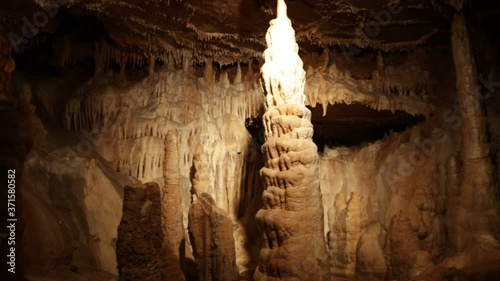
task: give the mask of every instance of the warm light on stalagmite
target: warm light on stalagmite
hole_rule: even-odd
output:
[[[268,47],[264,54],[266,62],[261,69],[267,95],[266,100],[267,110],[263,117],[266,142],[262,147],[266,166],[260,171],[266,188],[263,193],[263,208],[256,214],[263,236],[263,243],[260,255],[259,265],[254,275],[254,280],[329,280],[328,257],[324,233],[323,209],[319,183],[317,147],[312,141],[313,130],[310,111],[305,107],[305,97],[304,93],[305,77],[302,61],[298,55],[298,47],[295,41],[295,33],[287,16],[285,3],[281,0],[278,3],[278,17],[271,21],[266,37]]]

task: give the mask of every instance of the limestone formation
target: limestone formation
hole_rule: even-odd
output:
[[[386,245],[385,254],[389,257],[388,264],[388,278],[391,280],[407,280],[409,277],[409,271],[412,265],[410,258],[415,255],[419,248],[419,243],[417,235],[412,229],[411,226],[410,219],[401,212],[393,217],[390,228],[388,231]]]
[[[116,248],[119,274],[121,279],[155,280],[185,280],[180,270],[179,261],[175,251],[172,247],[171,237],[165,234],[162,213],[161,190],[157,183],[149,183],[142,185],[127,186],[124,190],[123,216],[118,231],[118,238]]]
[[[330,272],[332,275],[345,276],[345,265],[347,262],[347,256],[345,256],[346,242],[346,233],[345,218],[347,203],[344,193],[338,193],[335,197],[335,204],[329,209],[328,216],[328,243],[330,254]]]
[[[368,225],[359,239],[356,252],[356,259],[355,278],[358,280],[384,280],[386,275],[387,266],[382,246],[380,242],[382,231],[380,224],[377,222],[373,222]]]
[[[359,240],[362,233],[367,224],[368,219],[362,204],[361,194],[352,192],[350,196],[349,201],[345,202],[345,197],[342,193],[336,194],[334,209],[332,209],[332,214],[330,218],[330,228],[329,239],[331,266],[330,270],[333,275],[346,278],[354,278],[356,273]]]
[[[162,190],[161,198],[162,214],[162,221],[163,235],[168,236],[168,241],[171,245],[169,247],[180,262],[185,258],[185,242],[183,220],[183,215],[182,200],[180,192],[180,180],[178,160],[177,134],[173,131],[168,131],[165,141],[165,154],[163,166],[165,184]]]
[[[432,260],[430,255],[429,252],[423,251],[418,251],[411,256],[411,260],[410,262],[411,266],[408,272],[408,278],[414,278],[420,275],[427,269],[433,266]]]
[[[489,153],[490,148],[487,139],[486,119],[482,104],[484,98],[479,86],[478,77],[468,32],[463,13],[459,13],[455,17],[452,24],[452,47],[456,73],[457,100],[461,110],[461,125],[460,132],[462,149],[460,155],[462,164],[459,181],[460,203],[465,219],[461,221],[464,232],[461,239],[454,240],[459,243],[453,246],[459,251],[463,251],[470,242],[474,235],[485,234],[491,235],[493,231],[492,226],[498,225],[498,211],[494,203],[493,169]]]
[[[233,225],[230,219],[224,213],[224,211],[217,207],[214,201],[208,193],[201,193],[196,200],[191,206],[189,213],[189,227],[188,225],[193,252],[198,268],[199,276],[199,280],[206,281],[235,281],[239,280],[238,267],[237,269],[236,262],[233,233]]]
[[[265,84],[267,109],[263,117],[266,143],[262,146],[266,166],[261,171],[265,189],[263,193],[263,208],[256,214],[263,237],[263,241],[259,264],[254,275],[254,280],[329,280],[328,259],[323,226],[323,211],[318,177],[317,154],[317,147],[312,141],[313,128],[310,122],[310,112],[304,105],[305,99],[304,90],[305,76],[291,23],[286,14],[286,6],[283,1],[278,1],[278,17],[270,23],[266,38],[268,49],[263,53],[266,61],[262,68],[263,79]]]

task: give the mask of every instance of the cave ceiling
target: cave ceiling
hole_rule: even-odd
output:
[[[354,145],[382,138],[391,131],[401,131],[425,119],[439,100],[453,100],[449,93],[436,86],[436,80],[445,81],[440,84],[454,84],[449,75],[450,52],[423,54],[421,50],[407,57],[404,51],[416,50],[419,46],[441,46],[449,50],[450,38],[450,22],[455,12],[464,5],[461,0],[348,0],[338,1],[316,0],[288,0],[288,13],[296,32],[296,39],[307,70],[310,64],[321,70],[324,63],[325,49],[337,49],[328,56],[342,72],[347,72],[353,78],[346,84],[342,74],[326,88],[348,93],[349,99],[333,98],[310,102],[317,134],[328,144],[334,134],[339,145]],[[101,65],[110,66],[111,61],[120,66],[133,62],[134,66],[145,67],[173,60],[178,68],[183,60],[202,63],[213,61],[221,66],[260,60],[253,68],[257,72],[266,44],[265,36],[270,20],[276,17],[276,0],[270,0],[87,0],[2,0],[0,4],[0,22],[11,33],[23,38],[14,50],[16,54],[39,50],[41,45],[48,45],[54,58],[45,64],[51,65],[56,61],[59,67],[89,58],[94,59],[97,68]],[[498,30],[498,10],[492,1],[470,1],[468,5],[478,5],[485,31]],[[44,55],[36,55],[36,61],[23,68],[23,61],[29,60],[30,56],[16,57],[17,69],[33,69],[43,64]],[[326,78],[320,73],[307,76],[313,90]],[[378,66],[377,55],[379,51],[392,53],[390,58]],[[391,101],[383,106],[372,101],[380,99]],[[364,53],[353,62],[346,54],[355,56]],[[35,34],[30,34],[30,25],[36,29]],[[410,95],[402,94],[413,90],[418,93]],[[438,59],[443,63],[434,65]],[[328,113],[322,110],[331,107]],[[50,72],[44,69],[41,73]]]
[[[94,28],[97,22],[105,31],[105,39],[114,46],[126,52],[136,52],[146,57],[150,54],[157,55],[181,50],[191,53],[194,59],[204,60],[211,59],[224,64],[239,61],[246,61],[260,56],[265,47],[265,33],[270,21],[274,16],[276,1],[264,0],[216,0],[212,1],[192,0],[179,1],[175,0],[3,0],[0,15],[2,20],[9,30],[17,34],[23,34],[23,16],[32,22],[36,14],[44,10],[51,17],[39,26],[36,38],[19,47],[19,51],[36,45],[52,34],[68,25],[76,23],[83,30]],[[355,0],[335,1],[319,0],[287,1],[289,16],[292,20],[296,33],[298,43],[302,52],[315,51],[327,47],[343,45],[363,48],[370,47],[386,51],[410,48],[426,43],[429,39],[447,31],[446,11],[455,5],[460,7],[459,1],[449,1],[448,5],[438,0]]]

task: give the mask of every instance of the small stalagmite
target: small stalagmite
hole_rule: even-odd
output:
[[[162,224],[162,211],[160,187],[155,182],[131,186],[126,186],[124,190],[123,216],[118,231],[118,237],[116,250],[119,273],[123,280],[141,280],[148,281],[167,280],[180,281],[185,280],[180,270],[179,262],[171,246],[170,237],[165,235]]]
[[[362,196],[358,193],[352,192],[349,200],[345,205],[345,196],[341,193],[337,194],[335,208],[344,207],[335,211],[331,219],[331,225],[329,238],[330,248],[330,256],[333,261],[331,271],[334,276],[346,278],[354,278],[356,272],[357,250],[358,242],[363,231],[367,223],[367,215],[362,205]]]
[[[233,232],[233,226],[232,222],[223,210],[217,207],[213,198],[208,193],[201,193],[193,203],[189,211],[189,223],[188,227],[194,256],[198,267],[199,276],[199,280],[204,281],[236,281],[240,279],[236,262]]]
[[[263,242],[258,266],[254,274],[254,280],[260,281],[269,280],[308,280],[315,281],[330,280],[327,248],[324,233],[323,210],[319,184],[317,147],[312,141],[313,130],[310,111],[305,107],[305,96],[304,92],[305,74],[302,61],[298,55],[298,46],[295,40],[295,33],[287,16],[285,2],[278,0],[278,17],[271,21],[266,37],[268,47],[264,53],[265,63],[261,69],[265,86],[267,110],[263,117],[266,143],[262,146],[266,166],[260,171],[265,187],[263,194],[263,207],[256,215],[263,237]]]
[[[410,258],[415,255],[415,253],[419,251],[419,241],[416,233],[412,231],[410,218],[401,212],[392,217],[389,231],[388,229],[385,253],[389,257],[388,264],[388,274],[389,280],[408,280],[408,272],[410,268]]]

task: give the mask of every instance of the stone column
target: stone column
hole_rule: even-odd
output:
[[[185,255],[185,243],[183,219],[183,211],[182,200],[180,190],[180,180],[178,144],[178,135],[176,131],[171,130],[167,132],[165,140],[165,151],[163,167],[164,180],[165,184],[162,190],[162,222],[164,235],[168,238],[175,255],[179,259],[181,266],[185,265],[183,263]]]
[[[477,70],[471,48],[471,43],[463,14],[459,12],[455,17],[452,24],[452,49],[456,72],[457,86],[457,97],[461,110],[461,156],[462,168],[460,172],[460,208],[459,212],[465,214],[467,218],[458,222],[462,224],[463,236],[452,240],[456,242],[453,247],[459,252],[472,242],[473,237],[482,234],[492,235],[492,226],[498,225],[498,216],[494,205],[493,168],[489,153],[489,144],[487,138],[486,117],[483,107],[484,97],[480,90]]]
[[[308,280],[315,281],[330,280],[327,246],[324,235],[323,209],[319,183],[317,146],[312,142],[313,128],[311,121],[311,113],[304,105],[305,97],[304,93],[305,75],[302,61],[298,55],[298,47],[295,41],[295,33],[287,16],[284,1],[278,0],[278,17],[271,21],[266,37],[268,48],[264,53],[265,63],[262,68],[262,72],[265,85],[267,110],[263,117],[266,143],[262,146],[266,166],[260,171],[265,187],[263,194],[264,206],[256,215],[263,237],[263,243],[260,255],[259,265],[254,274],[254,280]]]

